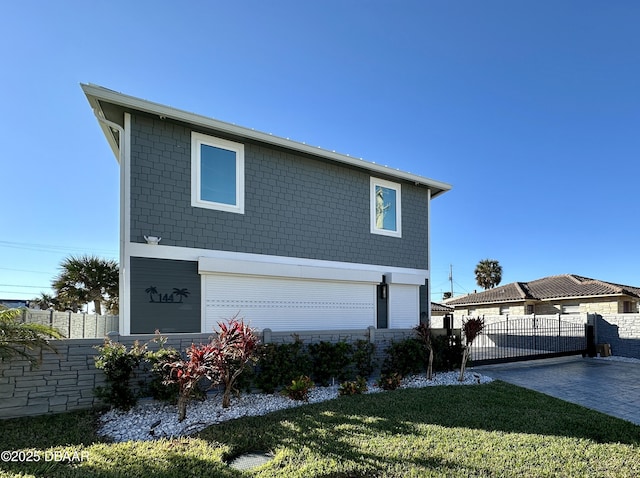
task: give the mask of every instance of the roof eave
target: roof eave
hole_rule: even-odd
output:
[[[99,101],[103,101],[151,114],[220,131],[296,151],[321,157],[380,174],[393,177],[425,186],[432,190],[431,198],[434,198],[450,190],[452,185],[407,172],[381,165],[343,154],[298,142],[214,119],[123,94],[93,84],[80,84],[94,111],[99,111]],[[106,124],[99,123],[112,148],[114,148],[114,140]]]
[[[457,307],[478,306],[490,306],[496,304],[515,303],[522,302],[526,302],[532,299],[518,298],[514,298],[512,299],[508,299],[482,302],[463,303],[459,304],[451,304],[450,307]]]

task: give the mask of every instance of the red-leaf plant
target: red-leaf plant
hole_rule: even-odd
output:
[[[176,383],[179,385],[178,408],[178,419],[181,423],[186,417],[186,410],[187,404],[198,384],[205,377],[214,382],[216,376],[216,371],[212,364],[214,363],[213,356],[219,351],[211,344],[202,344],[198,345],[192,344],[186,351],[188,359],[186,360],[181,359],[165,365],[169,372],[169,377],[166,383]]]
[[[226,323],[218,322],[219,331],[211,343],[217,351],[213,356],[214,366],[217,376],[216,382],[224,386],[222,406],[227,409],[230,405],[231,394],[235,389],[236,381],[246,368],[248,364],[256,360],[256,353],[259,340],[253,329],[236,316]]]
[[[425,367],[427,380],[432,380],[432,376],[433,364],[434,357],[433,346],[431,338],[431,330],[430,326],[424,323],[420,323],[418,326],[414,327],[414,331],[417,335],[423,346],[429,353],[428,357],[425,361],[426,365]]]
[[[188,360],[179,360],[165,365],[169,371],[168,383],[178,383],[180,391],[178,401],[178,421],[183,421],[186,416],[186,406],[196,387],[203,378],[210,379],[212,386],[223,384],[224,388],[222,404],[223,408],[229,408],[231,394],[234,389],[236,381],[249,363],[255,359],[257,346],[259,341],[253,330],[236,316],[225,323],[219,322],[218,326],[220,330],[209,344],[193,345],[186,351]]]
[[[464,373],[470,352],[470,347],[477,336],[481,334],[485,325],[484,318],[477,317],[479,318],[471,318],[463,322],[462,327],[464,333],[466,344],[465,349],[464,347],[462,362],[460,372],[459,381],[464,381]]]

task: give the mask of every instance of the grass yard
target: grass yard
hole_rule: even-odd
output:
[[[0,462],[0,476],[75,477],[236,477],[240,476],[289,477],[529,476],[588,477],[640,477],[640,427],[627,422],[534,392],[498,381],[486,385],[438,387],[403,390],[363,396],[342,397],[336,400],[278,412],[263,417],[245,418],[210,427],[193,437],[151,442],[106,443],[95,436],[95,413],[82,412],[53,416],[18,419],[1,422],[0,450],[19,450],[41,458],[37,463]],[[247,451],[270,451],[276,456],[270,463],[249,472],[240,472],[225,465],[227,461]],[[78,458],[75,462],[60,463],[52,460],[55,453]]]

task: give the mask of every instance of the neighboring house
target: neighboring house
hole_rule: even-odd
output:
[[[447,300],[445,304],[454,308],[456,317],[480,315],[578,314],[587,313],[607,314],[638,313],[638,305],[640,301],[640,288],[612,283],[570,274],[546,277],[529,282],[517,282],[475,293]]]
[[[454,312],[454,308],[446,304],[431,302],[431,328],[445,328],[445,323],[444,318],[448,315],[453,316]]]
[[[421,317],[429,317],[430,200],[452,188],[445,183],[122,94],[94,85],[81,86],[120,165],[120,272],[120,332],[124,335],[155,332],[211,332],[216,322],[238,314],[257,329],[270,328],[275,331],[327,329],[404,328],[416,326]]]
[[[7,308],[16,308],[29,307],[30,302],[29,300],[19,299],[0,299],[0,306],[3,306]]]

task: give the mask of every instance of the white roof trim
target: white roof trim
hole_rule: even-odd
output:
[[[380,165],[360,159],[269,134],[217,120],[145,100],[122,94],[100,86],[91,84],[80,84],[94,111],[100,107],[98,101],[103,101],[140,111],[224,132],[297,151],[321,157],[392,177],[401,179],[423,185],[433,189],[432,198],[449,190],[452,185],[421,176]]]

